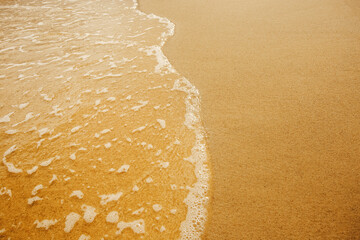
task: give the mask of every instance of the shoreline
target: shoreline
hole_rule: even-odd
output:
[[[206,139],[206,133],[203,126],[203,122],[200,116],[201,110],[200,105],[201,99],[198,91],[195,86],[179,73],[176,73],[181,76],[177,81],[176,79],[172,90],[183,92],[188,96],[185,101],[186,111],[184,124],[188,129],[193,131],[195,136],[195,143],[191,150],[191,155],[182,160],[191,162],[194,168],[194,173],[197,181],[189,188],[189,192],[184,201],[187,207],[186,219],[180,223],[180,239],[199,239],[204,233],[205,226],[208,212],[206,208],[208,206],[209,192],[211,178],[210,169]],[[159,19],[159,22],[167,22],[169,32],[161,36],[162,40],[158,50],[156,51],[158,63],[160,65],[165,65],[169,71],[175,73],[177,72],[163,52],[163,46],[174,34],[175,25],[168,18],[141,11],[138,0],[133,0],[134,4],[133,8],[140,12],[140,15],[144,14],[153,18]]]
[[[313,238],[353,238],[360,235],[360,227],[357,221],[360,217],[360,190],[357,184],[360,168],[358,161],[360,125],[357,121],[360,111],[358,92],[360,87],[357,83],[360,51],[357,45],[360,34],[358,10],[351,10],[358,3],[326,0],[314,3],[310,1],[292,3],[282,0],[277,0],[270,3],[264,1],[222,2],[197,0],[193,1],[157,1],[139,0],[139,7],[142,11],[168,18],[176,25],[175,35],[166,42],[163,51],[174,67],[200,90],[202,102],[202,119],[209,138],[208,143],[211,166],[211,197],[205,239],[251,239],[258,238],[277,239],[290,238],[294,239]]]

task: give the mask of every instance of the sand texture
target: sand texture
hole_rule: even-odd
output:
[[[326,0],[301,0],[296,1],[282,0],[206,0],[140,0],[140,10],[169,18],[176,26],[175,36],[165,45],[164,52],[176,69],[199,89],[202,99],[202,116],[208,135],[208,144],[212,167],[212,192],[209,219],[204,239],[359,239],[360,233],[360,51],[360,5],[358,1]]]

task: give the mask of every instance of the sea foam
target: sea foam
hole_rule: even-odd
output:
[[[207,154],[205,138],[205,131],[202,125],[200,117],[200,96],[198,91],[185,77],[181,77],[175,81],[172,91],[173,90],[184,92],[187,96],[185,101],[186,107],[185,121],[184,123],[186,127],[194,132],[196,137],[195,144],[192,149],[192,154],[186,160],[194,164],[195,168],[194,172],[197,178],[197,182],[190,189],[190,191],[184,202],[187,204],[188,208],[186,219],[181,223],[180,232],[180,239],[200,239],[205,228],[205,224],[207,216],[208,193],[209,183],[209,169],[207,163]],[[162,52],[161,48],[169,37],[174,35],[175,25],[166,18],[157,16],[153,14],[147,14],[147,18],[157,19],[161,22],[167,24],[167,31],[162,33],[160,46],[152,46],[145,49],[144,50],[147,54],[156,56],[157,61],[158,63],[155,68],[155,72],[162,74],[171,73],[175,73],[176,71]],[[157,120],[163,129],[165,126],[165,122]],[[135,1],[134,8],[138,7],[137,6],[136,0]],[[139,11],[139,14],[145,14]]]

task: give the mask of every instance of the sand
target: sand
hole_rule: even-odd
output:
[[[357,239],[360,235],[360,70],[360,5],[358,1],[324,0],[315,1],[311,0],[294,1],[282,0],[206,0],[140,0],[140,10],[166,17],[176,24],[175,36],[166,43],[164,52],[176,69],[185,76],[199,89],[202,99],[202,116],[208,135],[208,144],[212,167],[212,190],[209,219],[204,239]]]
[[[161,46],[172,33],[173,24],[154,15],[146,15],[136,9],[136,2],[131,1],[105,0],[33,1],[22,0],[18,1],[0,1],[0,26],[2,30],[0,47],[0,239],[157,239],[177,239],[185,234],[196,236],[202,232],[205,222],[202,214],[205,210],[208,180],[204,134],[199,117],[197,92],[168,62],[161,52]]]

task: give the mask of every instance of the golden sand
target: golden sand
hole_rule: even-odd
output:
[[[209,136],[208,142],[212,167],[212,194],[210,208],[211,214],[204,239],[358,239],[360,235],[360,83],[360,3],[354,0],[305,0],[299,1],[277,0],[219,0],[140,0],[140,8],[144,11],[169,18],[176,26],[175,36],[165,45],[164,52],[176,69],[194,83],[201,93],[203,121]]]

